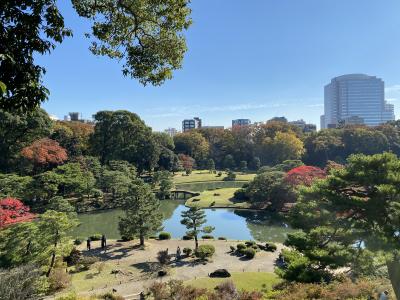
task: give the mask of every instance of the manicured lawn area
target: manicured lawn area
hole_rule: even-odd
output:
[[[235,202],[234,196],[234,192],[238,189],[236,188],[225,188],[221,189],[218,189],[210,191],[204,191],[198,196],[188,199],[186,203],[187,206],[192,206],[196,205],[202,207],[229,207],[242,208],[246,208],[250,207],[250,204],[246,202]]]
[[[281,280],[277,275],[273,273],[259,272],[246,272],[242,273],[232,273],[230,278],[212,278],[206,277],[188,281],[185,284],[200,288],[204,288],[213,289],[219,284],[227,280],[232,280],[238,289],[239,290],[243,290],[252,291],[257,290],[264,293],[270,291],[274,285],[280,282]]]
[[[223,181],[223,178],[226,177],[227,173],[226,172],[222,172],[222,176],[218,177],[217,174],[213,174],[211,173],[207,170],[195,170],[188,176],[184,175],[184,176],[181,175],[185,173],[183,172],[176,173],[173,179],[175,184],[185,183],[200,182],[219,181]],[[236,180],[239,181],[248,181],[252,180],[255,176],[255,174],[246,174],[238,172],[237,175]]]

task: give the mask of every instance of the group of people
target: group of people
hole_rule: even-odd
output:
[[[101,238],[101,249],[105,250],[106,248],[106,238],[104,234],[103,234]],[[92,241],[90,237],[89,236],[86,242],[87,242],[87,250],[90,251],[91,249],[91,243]]]

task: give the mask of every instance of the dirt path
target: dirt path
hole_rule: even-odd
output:
[[[136,241],[128,242],[110,242],[106,253],[97,249],[97,242],[93,242],[91,246],[96,248],[88,252],[81,246],[78,248],[86,255],[96,256],[109,265],[109,269],[102,271],[110,273],[110,268],[119,273],[117,280],[111,280],[105,283],[103,287],[97,287],[92,290],[79,290],[78,293],[85,294],[97,294],[115,289],[120,295],[127,295],[139,293],[147,287],[155,280],[167,281],[171,279],[176,279],[184,281],[208,276],[208,274],[220,268],[224,268],[231,272],[273,272],[274,268],[274,263],[282,246],[278,244],[278,250],[274,253],[262,251],[258,252],[255,258],[251,260],[243,259],[229,253],[231,245],[235,246],[240,242],[236,241],[200,241],[200,244],[211,244],[215,246],[216,251],[211,261],[205,264],[196,262],[193,258],[185,258],[177,262],[172,260],[170,274],[162,279],[156,277],[160,266],[156,258],[158,251],[169,249],[169,254],[175,254],[178,246],[183,250],[184,247],[194,248],[194,241],[170,240],[163,241],[151,240],[146,241],[146,250],[141,250]]]

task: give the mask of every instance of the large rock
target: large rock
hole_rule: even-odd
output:
[[[231,277],[231,274],[225,269],[217,269],[217,270],[211,273],[210,273],[209,277],[224,278]]]

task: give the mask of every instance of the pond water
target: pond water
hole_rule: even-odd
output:
[[[294,231],[285,225],[282,219],[265,212],[244,210],[222,209],[205,209],[207,225],[215,226],[215,231],[211,234],[215,237],[225,237],[229,239],[242,240],[253,240],[278,242],[282,243],[285,239],[287,233]],[[87,238],[87,236],[97,233],[105,234],[110,239],[119,239],[118,224],[119,217],[123,215],[122,209],[114,209],[99,212],[79,214],[78,218],[81,224],[73,231],[72,235],[77,238]],[[181,216],[181,212],[187,209],[184,205],[184,201],[172,200],[161,201],[161,208],[164,218],[163,225],[165,231],[170,232],[173,238],[180,238],[186,233],[186,227],[180,224]]]

